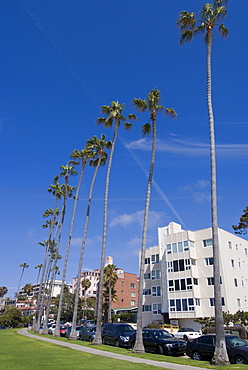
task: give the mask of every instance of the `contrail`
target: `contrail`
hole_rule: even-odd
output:
[[[157,192],[169,207],[174,214],[180,222],[183,227],[187,230],[187,226],[186,225],[176,210],[167,197],[164,193],[160,186],[158,184],[154,178],[153,180],[153,184]],[[124,146],[129,152],[142,171],[144,172],[147,178],[148,178],[148,172],[144,166],[144,165],[142,162],[133,151],[133,150],[127,147],[125,142],[122,136],[119,134],[118,136]]]

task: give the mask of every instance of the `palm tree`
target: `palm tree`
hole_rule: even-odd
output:
[[[0,289],[0,298],[1,298],[6,294],[7,294],[8,291],[7,287],[3,286],[1,286]]]
[[[87,149],[92,150],[95,154],[95,159],[90,160],[90,166],[95,167],[94,174],[91,183],[88,200],[84,229],[78,267],[78,275],[75,293],[75,300],[73,316],[72,327],[69,339],[74,340],[76,339],[76,329],[77,313],[79,296],[80,286],[80,279],[81,275],[83,258],[86,240],[88,225],[91,206],[92,196],[95,182],[98,171],[101,165],[105,165],[107,158],[107,154],[105,151],[106,147],[108,150],[112,145],[111,141],[106,141],[106,136],[102,134],[100,140],[95,136],[88,140],[86,145]]]
[[[83,319],[84,317],[84,313],[86,306],[86,291],[90,288],[91,284],[90,280],[86,278],[87,279],[83,279],[81,283],[81,287],[83,288],[84,294],[84,298],[83,313]]]
[[[211,64],[211,59],[213,35],[213,30],[215,26],[218,26],[218,31],[223,37],[227,36],[229,32],[222,22],[226,15],[227,10],[226,8],[227,0],[213,0],[213,4],[208,3],[203,6],[197,19],[195,13],[190,13],[185,11],[181,12],[180,17],[177,23],[180,27],[181,33],[180,43],[183,44],[185,42],[190,41],[199,34],[203,34],[207,49],[206,69],[207,73],[207,102],[209,123],[210,139],[210,151],[211,173],[211,201],[212,223],[213,252],[214,262],[214,286],[215,308],[215,316],[216,338],[215,352],[212,360],[212,364],[217,365],[222,365],[229,364],[224,334],[221,293],[220,276],[219,246],[218,233],[217,210],[216,170],[215,140],[214,125],[214,119],[212,103],[212,87]]]
[[[62,278],[60,298],[59,302],[57,318],[57,325],[55,329],[54,336],[58,336],[60,335],[59,326],[60,320],[63,301],[63,295],[66,276],[67,265],[68,261],[72,235],[74,224],[77,206],[78,201],[79,197],[79,193],[81,186],[82,181],[85,167],[88,159],[93,157],[93,153],[91,150],[85,149],[84,149],[80,151],[76,149],[71,153],[71,158],[77,159],[81,159],[81,170],[79,179],[74,200],[74,205],[71,220],[70,228],[67,245],[64,262]]]
[[[35,266],[35,269],[38,269],[38,273],[36,281],[36,285],[37,285],[39,280],[41,269],[43,266],[43,264],[37,264],[39,265]]]
[[[33,290],[33,285],[29,283],[27,284],[23,287],[23,289],[27,296],[28,297]]]
[[[24,270],[28,268],[30,266],[26,263],[23,263],[18,266],[22,268],[20,277],[18,285],[17,294],[16,296],[18,296],[19,291],[21,282],[24,272]]]
[[[114,133],[112,142],[112,146],[109,159],[107,171],[105,187],[104,204],[103,228],[102,247],[101,259],[100,268],[100,274],[98,296],[97,322],[96,334],[92,344],[102,344],[101,328],[102,314],[102,300],[103,280],[104,268],[106,249],[107,225],[108,201],[110,174],[111,170],[114,151],[118,133],[118,129],[121,123],[124,122],[124,128],[129,131],[132,127],[132,123],[126,121],[126,118],[122,115],[125,105],[121,104],[117,101],[112,101],[110,105],[104,105],[100,108],[104,116],[97,119],[97,125],[102,124],[106,128],[114,126]],[[137,120],[136,114],[129,114],[128,117],[129,120]]]
[[[112,323],[112,317],[111,313],[112,307],[112,292],[116,283],[118,279],[117,270],[116,266],[113,264],[108,264],[104,269],[104,283],[105,289],[108,288],[108,322]]]
[[[148,221],[152,182],[154,165],[155,161],[156,141],[156,128],[157,112],[165,110],[166,114],[175,117],[176,113],[173,108],[169,108],[165,109],[163,105],[159,105],[160,99],[160,91],[156,89],[152,89],[150,93],[147,96],[145,100],[138,98],[133,98],[133,103],[138,110],[142,112],[149,110],[150,112],[150,118],[148,122],[142,126],[142,131],[143,135],[149,135],[152,131],[152,146],[150,166],[148,179],[144,217],[142,240],[141,254],[140,261],[140,277],[139,290],[138,303],[137,326],[137,332],[135,345],[132,352],[143,353],[144,351],[143,341],[142,334],[142,315],[143,293],[144,268],[145,266],[145,257],[146,243],[148,227]]]

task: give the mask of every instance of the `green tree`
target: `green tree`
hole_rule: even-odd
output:
[[[21,281],[24,273],[24,270],[28,268],[30,266],[26,263],[23,263],[18,266],[22,268],[21,270],[21,273],[18,285],[17,294],[18,295],[19,293]]]
[[[153,173],[154,166],[155,162],[156,142],[157,130],[156,124],[157,118],[157,112],[165,110],[165,114],[175,117],[176,113],[173,108],[169,108],[165,109],[164,106],[159,104],[160,100],[160,91],[156,89],[152,89],[147,96],[145,100],[138,98],[133,98],[133,103],[138,110],[142,112],[149,111],[150,113],[150,117],[148,122],[142,126],[142,131],[143,135],[149,135],[152,131],[152,145],[150,166],[148,178],[146,197],[142,238],[141,254],[140,261],[140,277],[139,290],[138,305],[137,324],[137,328],[136,341],[132,352],[142,353],[145,351],[144,348],[142,334],[142,309],[144,272],[145,262],[145,255],[148,225],[149,210],[150,204]]]
[[[112,142],[112,146],[109,158],[108,166],[107,170],[105,187],[104,202],[103,228],[102,247],[100,267],[100,274],[98,294],[97,319],[97,325],[96,334],[92,344],[102,344],[101,326],[102,316],[102,299],[103,283],[104,267],[106,251],[107,226],[108,206],[109,183],[110,179],[110,175],[117,136],[119,127],[123,121],[124,125],[124,129],[129,130],[132,128],[132,124],[126,120],[127,119],[123,116],[123,112],[125,105],[121,104],[117,101],[112,101],[110,105],[102,105],[101,110],[104,116],[97,119],[97,123],[98,125],[102,124],[106,128],[112,127],[114,124],[114,133]],[[135,114],[128,114],[128,120],[136,120],[137,118]]]
[[[108,264],[104,269],[104,283],[105,291],[107,288],[108,292],[108,322],[112,323],[112,316],[111,312],[112,308],[112,298],[113,300],[112,294],[115,285],[118,279],[117,271],[117,267],[113,264]]]
[[[9,307],[3,312],[5,313],[1,316],[0,317],[0,323],[6,327],[14,328],[19,326],[22,322],[22,314],[20,310],[18,308],[14,307]]]
[[[242,215],[241,215],[239,224],[237,226],[233,225],[232,226],[236,234],[245,234],[247,233],[248,223],[248,206],[247,205],[243,212],[245,213]]]
[[[24,291],[27,296],[29,296],[33,290],[33,285],[29,283],[27,284],[23,287],[23,289]]]
[[[3,297],[6,293],[7,295],[8,290],[7,287],[3,286],[1,286],[0,289],[0,297]]]
[[[105,149],[110,149],[112,145],[111,141],[106,141],[106,136],[102,134],[100,140],[95,136],[88,140],[86,145],[87,149],[92,150],[95,154],[94,158],[90,162],[90,166],[94,167],[95,169],[92,179],[89,192],[88,201],[85,220],[84,229],[80,253],[78,269],[78,276],[75,293],[75,299],[74,312],[71,331],[69,339],[74,340],[77,338],[76,333],[76,328],[77,310],[80,288],[80,279],[82,268],[83,259],[86,240],[88,227],[91,204],[94,186],[95,182],[100,166],[105,166],[107,159],[107,154]]]
[[[84,313],[86,306],[86,291],[90,288],[91,284],[90,280],[86,278],[85,280],[84,278],[81,282],[81,286],[84,292],[84,298],[83,313],[83,319],[84,317]]]
[[[64,286],[64,291],[62,304],[61,317],[61,321],[64,322],[72,322],[73,314],[74,311],[75,293],[71,293],[67,285]],[[51,312],[55,315],[57,322],[57,315],[60,297],[60,295],[57,295],[54,300],[54,304],[51,308]],[[77,309],[78,315],[77,320],[81,319],[82,309],[82,300],[80,299],[78,303],[78,311]]]
[[[75,161],[76,160],[80,159],[81,161],[81,169],[79,179],[77,186],[76,193],[74,200],[74,205],[72,214],[70,227],[67,245],[64,261],[63,271],[62,276],[62,282],[61,287],[60,300],[58,309],[57,322],[56,327],[54,332],[54,336],[60,336],[60,332],[59,328],[62,305],[64,287],[65,283],[67,266],[68,262],[70,248],[71,244],[71,240],[72,236],[76,213],[78,200],[79,200],[79,194],[81,186],[85,168],[86,165],[88,160],[89,159],[93,157],[93,153],[91,150],[85,149],[84,149],[80,151],[76,149],[71,153],[71,158],[75,159],[73,164],[80,163]]]
[[[180,44],[191,40],[196,36],[200,34],[204,36],[207,48],[207,59],[206,63],[207,71],[207,102],[209,123],[210,139],[210,151],[211,173],[211,201],[212,223],[213,250],[214,264],[214,286],[215,308],[216,334],[216,342],[214,355],[212,361],[212,365],[222,365],[229,364],[224,334],[222,311],[220,276],[219,247],[217,213],[217,199],[216,176],[216,163],[215,144],[214,119],[212,101],[212,90],[211,61],[213,34],[213,29],[217,26],[220,34],[224,37],[228,36],[228,31],[222,22],[226,15],[227,10],[226,7],[227,1],[221,0],[213,0],[213,4],[208,3],[203,6],[198,17],[194,13],[190,13],[185,11],[181,12],[180,17],[177,23],[180,27],[181,33]]]

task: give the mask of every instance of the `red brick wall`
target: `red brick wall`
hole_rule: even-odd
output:
[[[118,298],[116,302],[112,302],[112,307],[115,308],[134,307],[138,305],[138,283],[139,285],[138,279],[136,274],[128,273],[123,272],[125,273],[121,274],[120,274],[116,283],[115,288]],[[132,306],[131,301],[135,302]],[[134,295],[136,296],[131,296]]]

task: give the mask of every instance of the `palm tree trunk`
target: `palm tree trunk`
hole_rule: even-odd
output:
[[[109,158],[108,166],[107,170],[105,188],[104,204],[103,227],[102,250],[101,256],[100,273],[98,288],[98,296],[97,317],[96,332],[95,337],[92,344],[101,345],[102,343],[101,325],[102,323],[102,309],[103,289],[104,269],[106,250],[107,225],[108,198],[109,188],[110,174],[112,165],[113,157],[117,136],[118,130],[118,125],[119,123],[117,119],[115,123],[114,133],[111,150]]]
[[[19,281],[16,295],[16,302],[17,300],[18,295],[20,288],[21,282],[23,275],[25,267],[22,267],[22,269]]]
[[[142,320],[143,298],[143,283],[144,279],[145,257],[146,245],[148,226],[149,209],[150,205],[151,192],[153,173],[154,165],[155,161],[156,141],[156,112],[152,111],[151,115],[152,125],[152,130],[153,134],[152,145],[151,159],[148,180],[145,209],[144,216],[143,230],[142,239],[142,245],[140,257],[140,270],[138,302],[137,325],[136,339],[134,347],[132,352],[139,353],[144,353],[145,351],[143,343],[142,332]]]
[[[111,323],[112,321],[112,313],[111,315],[112,307],[112,283],[111,278],[110,276],[109,285],[109,298],[108,313],[108,322]]]
[[[53,337],[59,337],[60,335],[60,321],[62,308],[63,298],[64,289],[66,274],[68,260],[71,243],[72,234],[74,225],[76,211],[79,194],[80,189],[84,172],[85,165],[83,163],[82,167],[76,193],[74,202],[74,206],[72,215],[70,229],[68,239],[67,247],[65,255],[63,270],[60,297],[57,317],[56,326]]]
[[[217,211],[217,198],[216,175],[216,163],[215,144],[214,121],[212,102],[212,88],[211,65],[212,37],[212,31],[208,30],[207,49],[207,100],[209,120],[210,140],[210,151],[211,173],[211,201],[212,223],[213,252],[214,264],[213,268],[214,272],[214,287],[215,309],[215,319],[216,341],[214,356],[212,360],[212,364],[217,365],[224,365],[229,363],[226,347],[225,338],[222,308],[221,288],[220,281],[220,269],[219,246],[218,230]]]
[[[100,167],[101,161],[101,156],[99,156],[98,163],[95,169],[91,184],[90,190],[89,192],[88,203],[85,222],[84,231],[81,248],[79,262],[77,279],[77,283],[75,293],[75,299],[73,315],[72,327],[71,332],[69,338],[71,340],[76,340],[77,338],[76,332],[77,316],[78,306],[80,287],[80,282],[82,267],[84,252],[86,240],[90,212],[93,190],[97,174]]]

